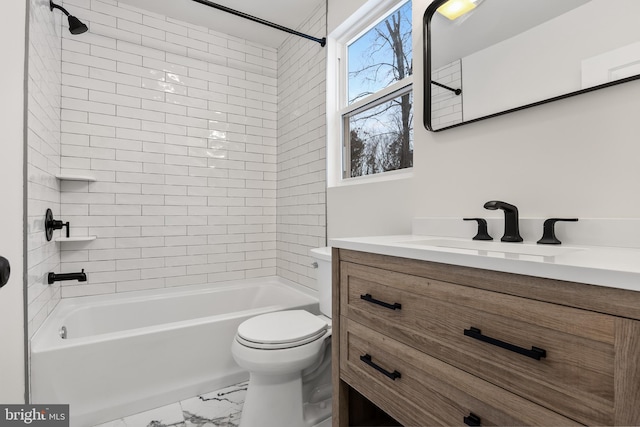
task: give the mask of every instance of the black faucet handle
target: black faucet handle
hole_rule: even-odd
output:
[[[463,218],[463,220],[468,221],[477,221],[478,227],[477,235],[473,237],[473,240],[493,240],[493,238],[488,234],[487,223],[486,219],[482,218]]]
[[[55,220],[52,213],[51,209],[47,209],[45,215],[45,232],[47,241],[51,241],[53,235],[53,231],[61,229],[66,226],[66,237],[69,238],[70,234],[70,222],[64,222],[60,220]]]
[[[561,244],[561,242],[555,235],[555,223],[560,221],[567,222],[577,222],[579,218],[550,218],[544,221],[543,228],[543,235],[541,239],[536,242],[539,244]]]

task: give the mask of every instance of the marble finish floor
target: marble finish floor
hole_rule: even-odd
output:
[[[105,423],[95,427],[239,427],[242,407],[245,399],[248,381],[182,401],[148,411]]]

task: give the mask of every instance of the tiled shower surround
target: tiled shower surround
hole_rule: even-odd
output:
[[[51,13],[47,2],[32,0],[30,8],[28,179],[28,300],[29,336],[34,333],[61,298],[276,274],[315,288],[308,248],[325,245],[325,140],[324,117],[325,49],[310,41],[291,36],[276,50],[107,0],[67,0],[62,4],[91,27],[88,33],[70,36],[60,13]],[[97,235],[96,241],[80,243],[45,242],[42,218],[48,206],[56,218],[71,222],[71,235]],[[320,36],[326,33],[324,1],[298,29]],[[85,268],[89,282],[46,283],[47,272],[74,272]],[[59,181],[54,176],[58,173],[92,175],[96,182]]]
[[[98,240],[90,243],[66,244],[62,249],[62,270],[71,271],[88,270],[87,285],[62,284],[62,297],[202,283],[275,274],[275,216],[276,90],[276,51],[174,23],[154,16],[92,0],[91,11],[78,9],[75,13],[91,20],[92,37],[63,38],[62,171],[95,175],[96,183],[64,182],[61,188],[62,213],[74,233],[96,235]]]
[[[56,214],[60,214],[60,185],[55,176],[60,170],[60,99],[61,81],[60,66],[61,56],[60,35],[62,30],[60,14],[52,14],[47,3],[40,0],[31,0],[29,11],[28,91],[27,173],[28,179],[27,190],[28,194],[27,211],[28,220],[27,229],[28,238],[27,247],[28,270],[27,280],[28,324],[29,337],[41,325],[60,299],[60,285],[56,284],[49,286],[46,281],[47,272],[59,270],[60,254],[55,242],[47,242],[44,233],[44,214],[48,207]]]
[[[277,50],[134,8],[114,1],[68,0],[63,4],[90,26],[89,33],[73,37],[64,29],[62,38],[61,173],[94,176],[95,182],[61,181],[61,219],[71,223],[71,235],[96,235],[94,242],[61,242],[61,273],[86,270],[88,282],[62,282],[61,297],[69,297],[213,282],[278,274],[313,287],[308,248],[325,245],[324,184],[324,48],[309,41],[291,37]],[[324,5],[303,25],[319,34],[325,34]]]
[[[326,241],[326,130],[325,126],[326,98],[326,49],[317,44],[291,35],[278,50],[278,122],[277,167],[277,275],[316,289],[315,274],[311,266],[312,260],[309,256],[309,249],[324,246]],[[326,33],[326,11],[324,2],[320,2],[316,10],[300,27],[299,31],[320,37]]]

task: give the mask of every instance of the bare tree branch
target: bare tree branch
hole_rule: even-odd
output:
[[[413,166],[413,150],[412,141],[413,119],[412,97],[411,93],[407,93],[349,118],[351,163],[351,176],[357,176],[409,167]],[[375,36],[367,49],[363,51],[362,63],[358,69],[349,71],[350,86],[358,87],[354,82],[358,82],[363,86],[359,93],[351,96],[350,102],[364,98],[396,81],[401,80],[412,73],[411,18],[411,2],[390,15],[373,29]]]

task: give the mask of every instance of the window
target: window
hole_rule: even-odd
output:
[[[346,61],[344,65],[345,84],[340,85],[343,89],[340,113],[342,122],[343,156],[343,178],[352,178],[413,167],[413,107],[412,84],[412,19],[411,0],[397,6],[365,31],[344,46]]]

